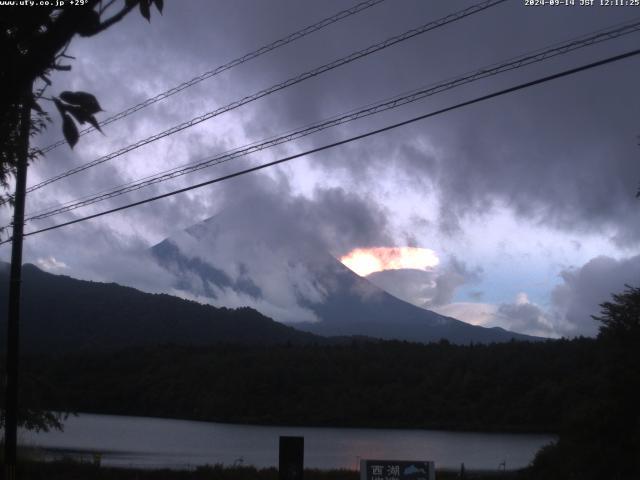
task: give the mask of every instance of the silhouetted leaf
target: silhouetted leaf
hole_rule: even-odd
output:
[[[86,121],[90,123],[94,128],[104,134],[99,125],[99,124],[93,115],[89,115],[89,116]]]
[[[78,106],[73,105],[69,105],[65,108],[81,125],[88,121],[88,119],[91,115],[86,112],[85,110]]]
[[[154,0],[156,7],[160,13],[161,14],[162,14],[164,5],[164,0]]]
[[[68,112],[81,124],[87,123],[91,124],[94,128],[103,133],[96,118],[81,107],[72,105],[69,105],[65,107]]]
[[[140,5],[139,3],[140,11],[143,17],[150,21],[150,0],[140,0]]]
[[[95,96],[86,92],[79,91],[75,92],[65,91],[60,94],[61,99],[70,104],[79,106],[90,115],[100,112],[102,110]]]
[[[125,3],[127,7],[131,7],[135,6],[138,2],[138,0],[126,0]]]
[[[63,133],[66,140],[72,149],[78,141],[79,136],[77,128],[75,124],[70,116],[64,113],[63,118]]]

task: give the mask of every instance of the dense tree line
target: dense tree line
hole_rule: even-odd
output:
[[[593,339],[536,343],[513,342],[504,344],[457,346],[447,342],[425,345],[402,342],[353,342],[348,345],[286,345],[266,347],[223,345],[208,347],[165,346],[123,350],[117,353],[73,354],[54,357],[29,357],[22,362],[28,377],[45,379],[50,388],[38,405],[57,410],[168,417],[215,421],[272,424],[427,428],[509,431],[558,431],[564,419],[587,402],[599,383],[601,349]]]
[[[169,342],[187,345],[209,345],[216,342],[231,342],[267,345],[289,341],[293,343],[323,342],[322,338],[281,324],[248,307],[233,309],[215,307],[164,294],[152,294],[116,284],[85,281],[66,276],[49,274],[27,263],[24,267],[21,318],[21,351],[25,353],[58,353],[74,351],[112,351],[126,347],[160,345]],[[0,311],[7,310],[8,265],[0,261]],[[0,315],[0,352],[6,346],[6,317]]]
[[[593,380],[592,393],[563,420],[558,443],[544,449],[539,453],[533,466],[534,478],[543,478],[549,480],[576,478],[587,480],[596,479],[628,480],[640,478],[640,376],[640,288],[628,287],[626,291],[613,295],[612,301],[603,303],[601,316],[594,318],[602,323],[596,343],[600,352]]]

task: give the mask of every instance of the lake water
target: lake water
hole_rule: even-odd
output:
[[[19,439],[22,444],[42,447],[47,450],[85,455],[88,460],[94,451],[101,452],[102,465],[184,469],[206,464],[220,463],[230,465],[242,458],[242,464],[263,467],[277,466],[279,435],[303,436],[305,440],[304,467],[326,469],[335,468],[358,469],[359,459],[433,460],[438,468],[458,468],[463,461],[467,469],[498,469],[499,464],[506,462],[507,470],[526,466],[533,458],[537,450],[555,439],[553,435],[473,433],[420,430],[287,427],[237,425],[153,418],[83,414],[66,420],[64,432],[36,433],[21,431]]]

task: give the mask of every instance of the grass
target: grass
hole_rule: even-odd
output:
[[[191,471],[184,471],[163,469],[149,470],[103,467],[87,462],[79,462],[70,458],[52,462],[27,461],[20,464],[18,470],[18,479],[23,480],[199,480],[278,480],[278,472],[276,468],[258,469],[251,467],[236,467],[217,465],[199,467]],[[304,473],[304,480],[359,480],[359,473],[351,470],[325,470],[307,469]],[[524,478],[520,472],[467,472],[464,478],[479,480],[520,480]],[[458,472],[448,471],[439,471],[436,476],[437,480],[451,480],[460,478]]]

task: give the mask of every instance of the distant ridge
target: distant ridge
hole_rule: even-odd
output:
[[[324,343],[327,339],[280,324],[249,307],[236,309],[218,308],[164,294],[151,294],[113,283],[103,283],[79,280],[66,276],[47,273],[31,264],[25,264],[23,270],[21,341],[23,351],[29,353],[37,352],[56,353],[72,351],[108,350],[136,346],[149,346],[169,344],[202,346],[217,343],[231,343],[252,345]],[[0,261],[0,310],[7,312],[8,264]],[[5,349],[6,329],[6,314],[0,316],[0,349]]]

